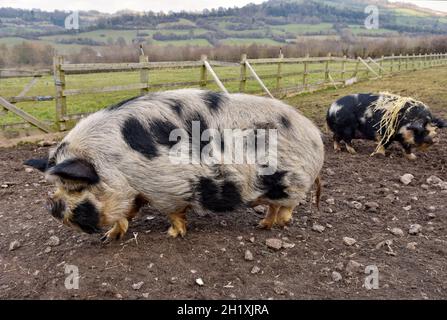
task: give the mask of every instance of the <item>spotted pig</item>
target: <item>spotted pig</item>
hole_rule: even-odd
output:
[[[327,115],[327,125],[333,133],[334,145],[334,149],[337,151],[341,150],[341,141],[345,144],[347,151],[352,154],[357,153],[352,145],[352,139],[364,139],[377,141],[379,144],[376,153],[385,155],[385,150],[395,141],[399,142],[404,149],[405,155],[408,159],[413,160],[417,158],[412,149],[424,150],[438,141],[436,130],[447,126],[446,122],[434,116],[426,105],[418,101],[407,103],[401,108],[396,117],[396,127],[394,133],[386,142],[382,144],[385,127],[380,125],[384,112],[383,110],[379,110],[373,107],[382,99],[387,98],[385,94],[377,94],[367,93],[365,94],[354,94],[343,97],[332,104],[328,110]],[[395,95],[391,100],[395,99]]]
[[[147,202],[154,208],[167,215],[171,224],[168,233],[171,237],[184,236],[186,232],[186,212],[229,212],[245,206],[268,205],[266,217],[259,223],[261,227],[270,228],[274,225],[284,226],[291,219],[293,210],[317,181],[323,164],[324,150],[320,132],[313,123],[293,108],[277,100],[243,94],[228,94],[192,89],[183,89],[138,96],[97,112],[80,121],[50,153],[47,159],[30,159],[24,163],[44,172],[47,180],[53,182],[57,188],[54,194],[48,201],[47,208],[53,216],[65,224],[88,233],[99,233],[106,227],[111,227],[104,235],[104,240],[121,238],[126,232],[130,221]],[[219,159],[224,150],[232,149],[227,139],[205,141],[209,130],[221,133],[227,129],[237,129],[240,135],[249,132],[257,134],[263,130],[272,129],[276,131],[276,169],[268,174],[261,172],[266,167],[265,163],[230,163],[218,162],[210,163],[201,161],[200,154],[211,145],[211,153]],[[196,161],[184,163],[173,163],[171,156],[179,141],[179,137],[172,139],[172,133],[181,128],[187,135],[194,134],[194,123],[199,124],[200,143],[193,146],[186,154]]]

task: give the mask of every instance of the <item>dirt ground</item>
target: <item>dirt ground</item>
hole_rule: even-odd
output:
[[[3,149],[0,153],[1,184],[9,187],[0,189],[0,298],[166,298],[259,298],[263,299],[304,298],[447,298],[447,208],[446,204],[447,194],[435,186],[422,186],[432,174],[446,181],[447,137],[444,133],[443,143],[434,147],[414,163],[403,158],[397,147],[392,149],[392,158],[369,158],[373,145],[369,143],[356,142],[359,155],[335,154],[328,148],[326,165],[322,175],[325,183],[321,213],[311,210],[309,205],[298,206],[293,224],[286,229],[266,231],[257,229],[256,225],[261,216],[251,209],[230,213],[201,217],[192,213],[189,217],[189,230],[185,239],[169,239],[165,232],[168,226],[166,218],[148,208],[133,222],[125,240],[101,246],[98,235],[81,234],[61,225],[50,217],[43,207],[44,200],[51,187],[38,172],[26,172],[21,162],[27,158],[46,154],[48,148],[32,146]],[[364,286],[364,268],[369,265],[376,265],[379,271],[379,290],[367,290]],[[78,290],[66,290],[65,285],[65,264],[78,266],[80,278]],[[266,247],[267,238],[278,238],[295,247],[276,250]],[[398,178],[406,173],[416,176],[409,186],[403,185]],[[422,232],[416,236],[407,233],[412,224],[422,225]],[[375,213],[365,207],[366,202],[377,202],[379,207]],[[56,236],[61,240],[59,245],[49,247],[48,242],[51,236]],[[344,245],[343,236],[358,240],[353,246]],[[398,227],[404,231],[402,236],[394,236],[389,229]],[[333,282],[332,271],[340,272],[342,280]],[[17,240],[21,246],[10,252],[10,243]],[[324,232],[313,231],[314,223],[325,227]],[[253,261],[244,259],[246,249],[253,254]],[[384,240],[392,240],[391,246],[376,246]],[[361,209],[353,209],[352,200],[363,204]],[[407,249],[407,243],[416,242],[415,249]],[[198,277],[204,281],[203,287],[195,283]],[[260,267],[258,273],[250,273],[254,266]],[[132,286],[144,282],[138,291]],[[351,260],[363,265],[358,267]]]
[[[432,174],[447,182],[447,133],[444,129],[440,143],[412,162],[405,159],[397,145],[392,147],[388,157],[369,157],[374,148],[373,142],[356,141],[357,155],[333,152],[330,139],[326,136],[326,162],[323,171],[324,189],[320,213],[308,203],[297,208],[291,225],[284,229],[260,230],[256,226],[262,215],[251,209],[216,215],[201,216],[190,213],[188,233],[184,239],[169,239],[166,234],[168,223],[166,218],[146,207],[131,225],[125,240],[103,245],[99,242],[100,235],[81,234],[58,223],[43,208],[44,201],[52,186],[45,182],[41,173],[25,171],[22,161],[29,158],[46,155],[48,148],[29,145],[0,149],[0,298],[81,299],[299,299],[360,299],[447,299],[447,191],[426,181]],[[376,266],[379,273],[379,289],[367,290],[364,285],[366,266]],[[64,285],[67,276],[65,272],[66,265],[78,266],[79,273],[79,289],[66,289]],[[271,237],[283,242],[283,248],[276,250],[268,247],[265,241]],[[414,175],[413,181],[407,186],[400,182],[400,177],[407,173]],[[423,227],[417,234],[411,235],[408,231],[414,223]],[[355,238],[356,243],[350,246],[344,243],[343,237]],[[252,253],[253,260],[245,259],[247,249]],[[200,278],[204,281],[202,287],[195,281]]]

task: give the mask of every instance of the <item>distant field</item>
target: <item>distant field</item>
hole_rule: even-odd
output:
[[[273,39],[263,38],[258,39],[256,38],[226,38],[228,39],[224,39],[220,40],[220,43],[228,45],[240,45],[256,43],[257,44],[275,45],[279,45],[282,43],[272,40]]]
[[[5,44],[11,46],[22,42],[27,41],[49,44],[55,47],[60,54],[66,54],[75,51],[79,51],[82,47],[89,46],[95,48],[95,46],[73,43],[75,44],[67,44],[57,43],[63,40],[72,40],[78,38],[90,39],[96,42],[100,42],[105,44],[116,43],[118,38],[123,38],[127,44],[131,44],[134,39],[138,38],[148,43],[164,46],[164,45],[181,46],[187,45],[208,46],[212,45],[205,39],[177,40],[165,40],[167,41],[154,40],[152,37],[154,33],[185,35],[192,33],[192,37],[204,34],[211,31],[202,28],[198,28],[192,21],[182,19],[173,23],[163,23],[158,25],[156,29],[124,30],[112,30],[108,29],[77,33],[67,34],[61,34],[49,36],[43,36],[38,40],[28,40],[18,37],[8,37],[0,38],[0,44]],[[257,29],[237,30],[231,30],[228,26],[237,24],[226,21],[216,21],[216,25],[230,37],[221,40],[221,43],[232,45],[247,45],[255,43],[259,44],[276,45],[282,44],[272,39],[272,35],[293,40],[298,37],[311,37],[315,39],[339,39],[339,36],[333,28],[333,24],[329,23],[309,24],[292,24],[265,26]],[[385,29],[372,30],[368,30],[359,25],[349,25],[354,35],[358,35],[362,34],[368,36],[382,35],[389,36],[397,35],[397,32]],[[253,38],[253,33],[265,35],[265,38]],[[404,16],[399,16],[400,19],[408,19]],[[192,30],[185,26],[193,27]],[[231,35],[238,35],[232,38]]]
[[[388,36],[396,36],[399,34],[396,31],[383,28],[375,29],[367,29],[363,26],[355,25],[349,25],[349,29],[351,30],[354,35],[362,34],[369,35],[380,35],[385,34]]]
[[[426,12],[419,11],[408,8],[400,8],[396,9],[393,9],[394,12],[401,15],[424,17],[428,17],[431,15]]]
[[[333,25],[329,23],[322,23],[318,24],[290,24],[275,26],[270,27],[274,30],[293,33],[298,34],[312,33],[331,30],[333,27]]]

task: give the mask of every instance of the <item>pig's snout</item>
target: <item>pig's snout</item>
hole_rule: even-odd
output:
[[[52,198],[47,198],[47,200],[45,206],[49,213],[54,217],[59,220],[63,219],[64,215],[64,212],[66,208],[65,203],[61,200],[58,199],[56,200]]]

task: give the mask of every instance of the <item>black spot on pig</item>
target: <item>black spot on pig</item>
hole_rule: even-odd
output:
[[[138,152],[147,158],[152,159],[158,156],[158,151],[156,143],[152,135],[136,118],[130,117],[125,122],[121,129],[122,136],[129,147]]]
[[[199,178],[198,191],[200,199],[199,200],[203,207],[209,210],[216,212],[225,212],[232,211],[242,204],[242,199],[240,191],[238,186],[234,182],[230,181],[217,182],[209,178],[205,177]]]
[[[200,157],[201,153],[203,149],[209,142],[205,141],[202,141],[201,136],[205,130],[209,129],[209,126],[203,115],[198,112],[195,112],[186,117],[184,121],[184,128],[188,135],[190,140],[190,149],[193,155]],[[195,126],[199,125],[199,145],[192,144],[193,132],[193,125]]]
[[[264,196],[270,199],[274,200],[286,198],[289,196],[285,191],[286,187],[283,182],[284,178],[288,171],[278,171],[271,175],[263,175],[259,177],[259,181],[260,189],[264,191]]]
[[[98,225],[100,217],[99,218],[99,213],[95,206],[90,201],[86,200],[75,207],[73,211],[72,217],[70,219],[71,222],[79,226],[81,229],[83,231],[90,234],[97,233],[101,231]]]
[[[178,116],[182,116],[182,114],[184,107],[183,103],[179,100],[177,99],[169,99],[167,102],[172,111],[178,115]]]
[[[169,137],[171,132],[177,128],[174,124],[168,121],[164,120],[156,119],[150,123],[150,131],[155,138],[155,139],[159,144],[171,147],[177,143],[178,142],[177,140],[173,141],[170,141]]]
[[[205,93],[204,92],[203,100],[206,105],[211,111],[215,112],[219,110],[222,106],[224,102],[225,97],[224,94],[217,92],[209,91]]]
[[[125,106],[129,103],[132,102],[137,99],[143,96],[139,95],[138,95],[122,101],[111,106],[107,107],[107,110],[111,111],[118,110]]]
[[[287,116],[282,115],[281,117],[280,115],[280,122],[285,129],[287,129],[291,127],[291,123]]]

